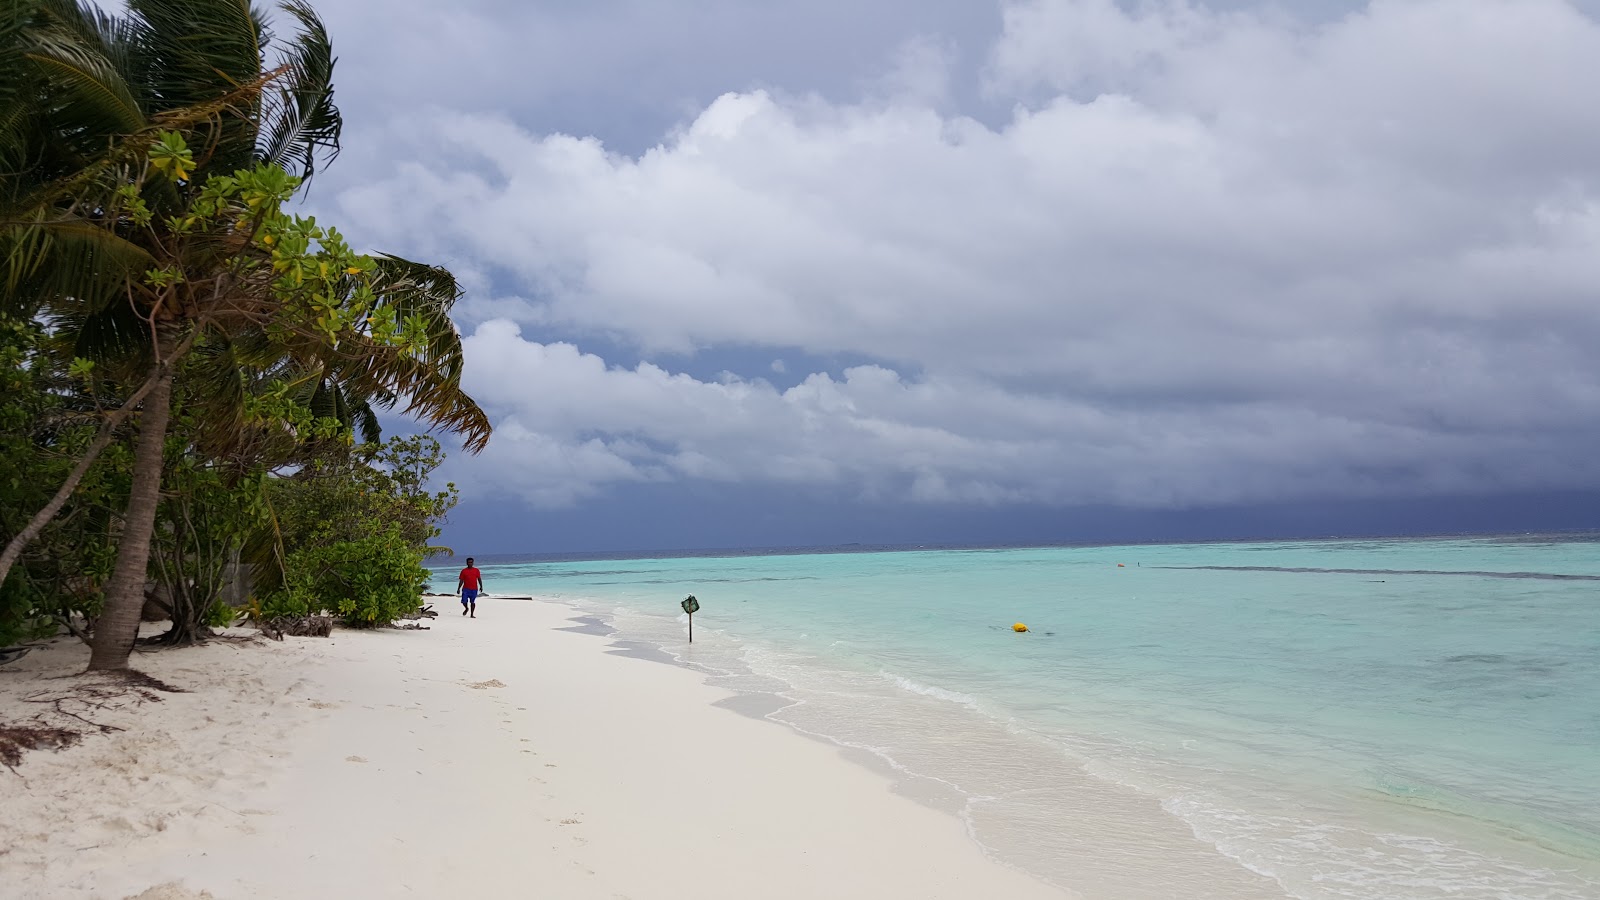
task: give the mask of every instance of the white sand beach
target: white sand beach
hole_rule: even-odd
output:
[[[330,639],[296,638],[135,655],[134,666],[186,693],[107,686],[92,705],[63,697],[80,696],[87,649],[65,640],[0,669],[0,723],[71,715],[125,730],[85,736],[75,747],[28,752],[13,772],[0,768],[0,893],[9,898],[346,898],[422,896],[497,898],[1060,898],[1068,895],[987,858],[956,818],[891,791],[888,778],[793,730],[713,704],[731,697],[686,668],[609,652],[605,638],[562,630],[576,613],[560,603],[488,598],[477,619],[462,618],[444,601],[430,631],[336,631]]]

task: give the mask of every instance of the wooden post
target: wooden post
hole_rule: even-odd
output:
[[[691,644],[693,641],[693,614],[689,613],[688,634],[688,639]]]

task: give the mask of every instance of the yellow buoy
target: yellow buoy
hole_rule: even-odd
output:
[[[1018,622],[1013,625],[1014,632],[1023,633],[1029,631],[1028,627],[1023,623]]]

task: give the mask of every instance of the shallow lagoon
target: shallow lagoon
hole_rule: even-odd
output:
[[[1295,897],[1600,897],[1600,545],[1585,539],[1532,537],[1440,540],[1341,541],[768,554],[503,563],[484,567],[490,592],[560,597],[606,617],[622,641],[662,648],[729,688],[781,700],[752,706],[801,730],[868,753],[898,773],[902,790],[964,816],[974,836],[1000,858],[1061,884],[1130,895],[1152,890],[1227,897],[1219,862]],[[689,648],[677,602],[690,592],[704,604]]]

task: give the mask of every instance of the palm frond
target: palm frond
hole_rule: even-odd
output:
[[[71,338],[71,356],[126,366],[138,366],[150,357],[151,335],[149,325],[127,303],[111,303],[99,309],[70,308],[57,314],[51,323]]]
[[[141,68],[145,73],[146,109],[155,112],[191,107],[231,93],[257,79],[261,72],[267,31],[260,11],[246,0],[129,0],[128,9],[137,28]],[[196,154],[202,169],[230,172],[248,164],[254,155],[255,132],[260,100],[258,93],[237,98],[237,114],[217,119],[206,152]]]
[[[357,338],[341,348],[339,359],[333,363],[332,371],[344,382],[360,392],[376,387],[392,393],[405,401],[402,413],[416,416],[434,427],[461,434],[467,452],[478,453],[485,447],[492,432],[492,425],[487,415],[462,388],[459,376],[446,374],[445,368],[430,360],[373,341]]]
[[[315,415],[327,415],[334,407],[324,388],[326,377],[320,362],[296,360],[247,332],[238,338],[217,330],[206,334],[190,353],[180,374],[179,388],[195,415],[186,432],[193,449],[212,458],[236,462],[246,467],[266,461],[276,466],[295,459],[306,442],[287,422],[257,419],[249,413],[250,400],[265,390],[284,387],[292,401],[310,407]]]
[[[103,136],[133,134],[147,124],[145,116],[124,75],[102,49],[90,44],[64,30],[49,29],[38,32],[27,56],[51,80],[57,106],[53,114],[60,126],[93,139]]]
[[[41,0],[5,0],[0,6],[0,178],[9,179],[21,174],[25,165],[27,145],[23,123],[27,121],[36,108],[37,83],[35,75],[27,64],[26,56],[31,40],[30,28],[37,24]]]
[[[306,405],[314,416],[326,418],[338,418],[340,404],[337,387],[327,377],[319,379]]]
[[[153,62],[150,88],[162,109],[186,107],[225,94],[255,78],[261,72],[265,26],[260,11],[245,0],[129,0],[128,8],[136,23],[141,50]]]
[[[438,367],[443,377],[459,379],[463,363],[460,336],[448,314],[463,293],[453,274],[447,269],[381,253],[373,255],[378,267],[372,288],[384,305],[393,308],[401,319],[416,317],[423,322],[427,340],[423,358]]]
[[[81,219],[44,220],[40,217],[31,222],[0,227],[0,270],[5,288],[3,309],[11,315],[32,317],[43,305],[58,299],[82,306],[86,312],[96,312],[123,295],[124,287],[157,262],[144,248],[118,235],[115,231]]]
[[[359,432],[364,443],[375,444],[382,441],[382,428],[369,399],[360,396],[347,398],[347,402],[351,423]]]
[[[20,65],[29,40],[29,28],[37,24],[43,0],[6,0],[0,7],[0,70],[9,76],[14,74]],[[14,99],[26,93],[25,83],[12,77],[0,79],[0,102]]]
[[[288,0],[282,8],[299,21],[300,31],[283,55],[283,63],[289,67],[289,76],[264,98],[262,114],[262,139],[259,149],[261,159],[307,179],[314,175],[320,154],[330,163],[339,154],[342,117],[333,100],[332,76],[336,60],[325,28],[316,13],[302,0]]]
[[[414,414],[435,426],[463,434],[465,449],[476,454],[487,444],[492,428],[487,416],[461,387],[464,358],[460,336],[448,313],[463,293],[453,275],[446,269],[380,253],[374,256],[378,269],[371,285],[382,306],[390,308],[403,320],[421,321],[425,338],[421,347],[411,353],[362,337],[340,351],[340,360],[331,364],[343,383],[365,396],[377,396],[387,409],[399,398],[406,400],[405,413]]]

